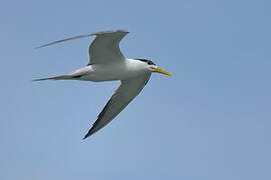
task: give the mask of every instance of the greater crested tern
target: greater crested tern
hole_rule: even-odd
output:
[[[171,76],[172,76],[169,72],[157,67],[152,61],[145,59],[129,59],[125,58],[120,50],[119,45],[122,38],[129,32],[124,30],[118,30],[114,31],[106,31],[81,35],[65,39],[52,42],[36,48],[41,48],[66,41],[91,36],[96,36],[95,38],[89,46],[88,50],[89,56],[89,63],[84,67],[76,70],[68,74],[49,78],[36,79],[33,81],[52,80],[80,80],[98,82],[120,80],[120,85],[111,97],[88,132],[83,139],[87,138],[102,128],[115,118],[142,90],[147,83],[150,77],[152,72],[156,72]]]

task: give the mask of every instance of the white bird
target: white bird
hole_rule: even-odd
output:
[[[109,81],[120,80],[120,85],[100,113],[97,119],[83,139],[87,138],[105,126],[117,116],[142,90],[147,83],[150,77],[152,72],[156,72],[171,76],[172,76],[169,72],[157,67],[152,61],[144,59],[126,59],[120,51],[119,44],[122,38],[129,32],[124,30],[117,30],[115,31],[106,31],[82,35],[56,41],[37,47],[40,48],[66,41],[91,36],[96,36],[92,43],[89,46],[88,53],[89,51],[89,63],[84,67],[74,71],[68,74],[49,78],[36,79],[33,81],[52,80],[79,80],[99,82],[104,81]]]

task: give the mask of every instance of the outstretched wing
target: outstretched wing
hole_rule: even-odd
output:
[[[112,62],[125,60],[125,58],[121,52],[119,46],[119,44],[122,38],[129,32],[124,30],[117,30],[115,31],[106,31],[100,32],[81,35],[61,40],[56,41],[37,47],[38,48],[46,47],[52,45],[63,42],[76,39],[83,38],[95,35],[96,37],[90,45],[88,50],[89,52],[89,65],[92,64],[99,64],[110,63]]]
[[[147,83],[152,73],[148,73],[136,78],[128,80],[122,80],[120,85],[105,106],[102,111],[98,116],[98,118],[93,125],[86,135],[85,135],[83,139],[84,139],[90,136],[102,128],[115,118],[134,98],[138,95]]]
[[[121,40],[128,32],[129,31],[109,31],[105,32],[95,33],[96,37],[93,42],[89,45],[89,65],[92,64],[96,64],[113,63],[119,61],[123,61],[126,59],[125,58],[121,52],[119,46],[119,44]]]

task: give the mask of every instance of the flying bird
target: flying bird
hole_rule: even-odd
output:
[[[114,31],[106,31],[81,35],[61,40],[56,41],[37,47],[40,48],[48,46],[70,40],[92,36],[96,36],[95,38],[89,46],[88,50],[89,56],[89,63],[84,67],[67,74],[59,76],[32,80],[34,81],[53,80],[78,80],[98,82],[105,81],[112,81],[119,80],[120,84],[105,106],[99,114],[97,119],[83,139],[87,138],[98,131],[109,123],[138,95],[147,83],[151,76],[152,72],[156,72],[171,76],[173,76],[170,73],[156,66],[157,65],[150,60],[144,59],[127,59],[120,50],[119,45],[120,42],[123,38],[129,32],[124,30],[118,30]]]

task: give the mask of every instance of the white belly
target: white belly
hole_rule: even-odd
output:
[[[92,81],[96,82],[103,81],[104,81],[124,80],[136,77],[147,71],[145,69],[140,67],[136,62],[132,60],[128,60],[124,63],[104,64],[98,64],[90,65],[78,70],[73,73],[79,74],[83,74],[83,76],[81,76],[79,80]]]

